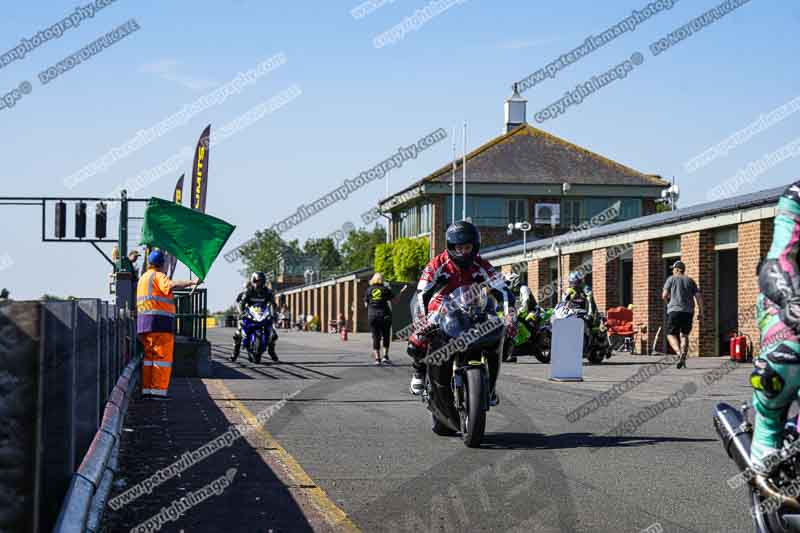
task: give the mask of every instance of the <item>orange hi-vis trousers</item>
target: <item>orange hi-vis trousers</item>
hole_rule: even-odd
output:
[[[142,394],[148,394],[158,396],[166,396],[169,386],[172,368],[174,343],[174,334],[162,332],[150,332],[138,334],[144,348],[142,375]]]

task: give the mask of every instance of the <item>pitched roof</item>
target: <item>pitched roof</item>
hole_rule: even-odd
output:
[[[475,149],[467,155],[468,181],[472,183],[523,184],[559,184],[563,183],[578,184],[618,185],[668,187],[669,183],[657,175],[646,174],[616,162],[527,124],[523,124]],[[449,182],[453,163],[448,163],[439,169],[395,194],[400,194],[427,182]],[[459,159],[458,164],[459,170],[463,160]]]

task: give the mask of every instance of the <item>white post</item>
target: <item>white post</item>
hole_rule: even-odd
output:
[[[463,150],[462,173],[462,219],[466,221],[466,203],[467,199],[466,194],[466,167],[467,145],[466,137],[467,133],[467,124],[464,120],[463,127]]]
[[[452,134],[453,139],[452,140],[453,158],[452,165],[451,186],[452,190],[451,211],[451,224],[455,224],[455,220],[456,184],[455,186],[456,178],[456,163],[457,159],[456,150],[456,129],[457,128],[453,127]]]
[[[523,257],[525,257],[527,256],[526,249],[526,241],[527,231],[524,231],[523,229]]]

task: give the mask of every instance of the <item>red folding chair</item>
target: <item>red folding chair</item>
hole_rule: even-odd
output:
[[[634,352],[634,338],[636,333],[633,322],[633,311],[625,307],[620,306],[611,308],[606,312],[609,341],[613,350],[632,353]]]

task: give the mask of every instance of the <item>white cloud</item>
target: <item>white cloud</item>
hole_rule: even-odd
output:
[[[139,72],[150,74],[154,74],[165,80],[177,83],[182,86],[191,90],[200,90],[209,89],[217,86],[217,82],[201,79],[196,79],[186,75],[180,74],[177,70],[179,62],[173,59],[163,59],[152,63],[143,65],[139,68]]]

